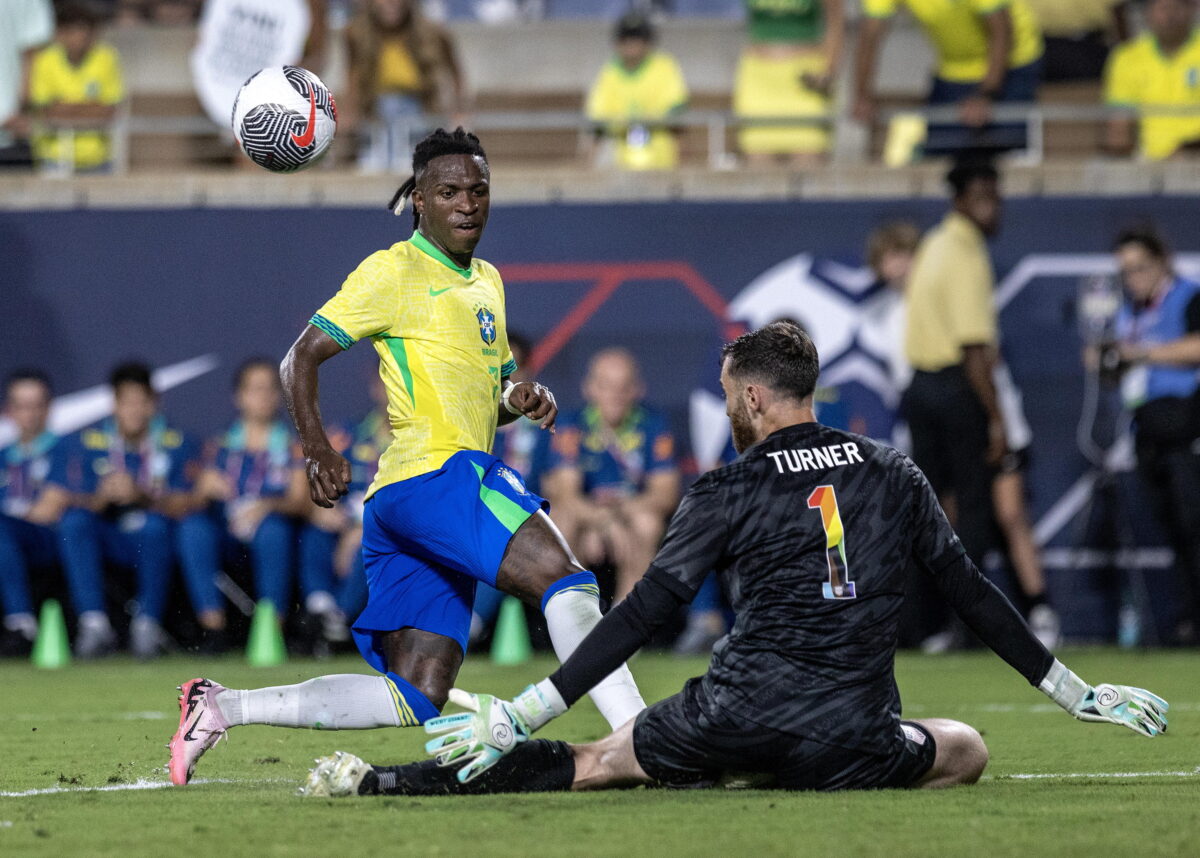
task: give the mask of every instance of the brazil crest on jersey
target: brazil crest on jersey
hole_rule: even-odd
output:
[[[339,291],[309,321],[345,348],[369,336],[380,358],[380,373],[387,392],[392,441],[383,453],[368,497],[381,487],[435,470],[458,451],[490,451],[497,425],[501,380],[517,370],[506,339],[504,286],[494,266],[476,258],[469,269],[462,269],[418,232],[411,239],[370,255],[350,274]]]

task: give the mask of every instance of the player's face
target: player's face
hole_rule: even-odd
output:
[[[1147,26],[1159,41],[1174,44],[1179,42],[1191,32],[1195,10],[1194,0],[1153,0],[1147,5],[1146,12]]]
[[[745,399],[744,386],[735,383],[728,372],[729,360],[723,362],[720,378],[720,383],[724,392],[726,404],[726,412],[730,422],[734,448],[740,454],[758,441]]]
[[[156,414],[157,400],[155,395],[140,384],[127,382],[120,385],[114,392],[114,416],[118,430],[124,436],[130,438],[140,438],[148,429],[151,421]]]
[[[602,419],[611,426],[616,426],[623,422],[643,395],[643,390],[637,368],[627,356],[619,354],[607,354],[595,359],[584,385],[584,395],[588,402],[596,407]]]
[[[1129,243],[1119,248],[1116,254],[1119,272],[1125,289],[1135,302],[1148,303],[1169,274],[1167,264],[1150,253],[1139,243]]]
[[[69,25],[60,27],[57,32],[57,39],[67,54],[72,60],[76,60],[84,56],[94,43],[94,29],[86,24],[74,23]]]
[[[636,69],[645,59],[651,49],[651,44],[648,40],[637,37],[619,39],[616,43],[616,51],[625,67],[631,69]]]
[[[420,216],[420,229],[429,240],[458,261],[462,258],[469,260],[481,237],[489,215],[490,204],[489,169],[481,157],[465,155],[447,155],[432,160],[426,167],[413,197],[414,208]]]
[[[258,422],[266,422],[274,419],[279,409],[281,399],[281,395],[277,373],[271,368],[263,366],[252,368],[245,373],[235,397],[237,409],[245,419]]]
[[[877,274],[886,284],[894,284],[903,288],[912,264],[913,255],[909,250],[893,249],[888,249],[879,257]]]
[[[974,222],[985,235],[995,235],[999,230],[1002,204],[997,181],[989,178],[978,178],[970,182],[960,199],[956,201],[956,207]]]
[[[22,439],[32,439],[45,430],[49,412],[50,400],[50,392],[42,383],[32,380],[22,380],[11,384],[5,403],[4,412],[14,423]]]

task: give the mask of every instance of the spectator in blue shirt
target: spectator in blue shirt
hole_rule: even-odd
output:
[[[278,418],[282,398],[276,362],[256,357],[243,363],[234,374],[234,403],[239,416],[224,434],[208,443],[195,485],[194,504],[200,509],[181,521],[178,537],[181,562],[188,591],[204,634],[201,644],[203,650],[218,653],[226,647],[224,603],[216,582],[226,562],[238,563],[249,553],[257,599],[269,599],[282,617],[290,605],[296,566],[297,523],[294,517],[307,514],[310,504],[302,465],[289,427]]]
[[[38,503],[42,487],[50,471],[51,458],[59,439],[47,426],[52,391],[49,380],[40,370],[24,369],[10,373],[4,384],[4,413],[17,429],[18,437],[12,444],[0,449],[0,537],[0,604],[3,608],[3,627],[0,639],[0,656],[27,656],[38,631],[30,585],[32,568],[42,571],[57,565],[58,555],[53,525],[57,523],[57,513]]]
[[[130,649],[140,658],[151,658],[165,650],[167,639],[161,627],[174,564],[173,533],[176,520],[190,509],[191,472],[194,465],[194,448],[180,432],[169,427],[157,413],[158,401],[147,365],[129,362],[114,369],[110,378],[114,399],[114,419],[67,437],[57,448],[44,492],[48,510],[64,509],[59,525],[59,548],[71,599],[80,619],[76,647],[79,657],[88,658],[109,654],[117,643],[105,606],[105,564],[136,570],[136,612],[130,627]]]
[[[542,488],[553,506],[554,518],[585,565],[596,565],[607,559],[616,569],[614,602],[623,599],[648,568],[660,543],[666,522],[680,499],[680,475],[674,458],[674,440],[664,417],[641,403],[645,391],[634,355],[623,349],[609,347],[593,356],[582,388],[587,405],[577,414],[559,419]]]

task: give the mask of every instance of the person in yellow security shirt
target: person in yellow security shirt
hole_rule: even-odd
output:
[[[1135,141],[1139,143],[1141,156],[1151,160],[1161,160],[1200,148],[1200,39],[1195,28],[1196,0],[1150,0],[1146,8],[1147,32],[1119,46],[1110,57],[1105,73],[1105,101],[1111,107],[1120,109],[1107,121],[1105,147],[1114,154],[1127,155],[1134,151]],[[1147,115],[1138,120],[1138,108],[1194,110],[1192,115]]]
[[[112,120],[124,94],[119,56],[111,46],[97,42],[98,19],[90,7],[82,4],[66,4],[57,9],[55,41],[37,53],[32,60],[29,76],[29,101],[44,128],[33,139],[35,158],[43,164],[65,164],[80,172],[103,172],[111,166],[111,147],[108,132],[96,128]]]
[[[1026,0],[863,0],[864,18],[859,32],[856,62],[854,116],[863,122],[872,122],[875,114],[874,83],[877,57],[891,19],[904,7],[918,21],[937,51],[938,65],[927,102],[932,106],[957,105],[961,126],[930,126],[925,146],[926,154],[946,154],[968,148],[998,151],[1025,148],[1025,125],[990,124],[993,102],[1025,103],[1035,101],[1044,45],[1038,22]]]
[[[362,339],[369,339],[379,357],[391,435],[363,509],[363,555],[369,603],[351,626],[361,654],[381,675],[346,674],[320,677],[298,685],[252,690],[230,690],[199,677],[181,684],[179,729],[169,744],[172,782],[187,784],[199,757],[232,726],[251,724],[330,729],[415,726],[435,716],[448,699],[466,650],[476,584],[481,581],[542,610],[557,656],[565,660],[601,619],[596,578],[580,566],[546,512],[547,503],[527,490],[519,475],[491,452],[497,427],[525,415],[552,432],[558,410],[551,392],[534,381],[509,382],[517,367],[508,346],[504,289],[495,267],[473,256],[490,214],[490,170],[479,139],[459,128],[452,133],[438,129],[415,146],[412,175],[392,199],[396,213],[411,197],[415,229],[411,238],[369,255],[317,312],[283,361],[284,395],[301,439],[312,501],[330,508],[351,488],[351,466],[329,443],[317,404],[318,366]],[[592,691],[593,700],[615,730],[646,708],[628,669],[623,666]],[[566,708],[550,684],[526,689],[526,703],[548,713]]]
[[[830,96],[840,64],[844,41],[844,0],[746,0],[748,42],[739,60],[733,96],[733,111],[740,119],[796,117],[820,118],[829,116]],[[822,160],[830,148],[830,132],[824,124],[787,126],[747,124],[738,132],[739,147],[749,163],[759,164],[785,158],[802,167]]]
[[[630,13],[620,19],[615,28],[615,56],[602,69],[595,80],[587,98],[585,110],[588,119],[600,125],[598,132],[613,143],[613,162],[619,167],[630,170],[669,169],[678,165],[679,151],[675,130],[656,124],[686,107],[689,95],[681,70],[673,57],[654,48],[657,35],[649,19],[640,14]]]

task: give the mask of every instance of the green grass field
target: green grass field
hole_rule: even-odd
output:
[[[146,665],[118,660],[41,673],[24,664],[0,663],[0,855],[193,855],[215,858],[244,855],[595,856],[921,855],[1200,856],[1200,654],[1076,650],[1062,658],[1088,680],[1144,685],[1172,702],[1170,733],[1150,741],[1116,726],[1076,723],[989,653],[900,658],[897,671],[907,717],[946,715],[979,727],[993,755],[984,780],[978,786],[947,791],[808,794],[644,790],[610,793],[447,798],[310,800],[294,795],[313,757],[343,748],[375,762],[401,762],[418,757],[424,734],[410,729],[340,733],[241,727],[201,760],[196,783],[185,788],[132,788],[166,783],[164,745],[176,725],[175,684],[200,673],[234,687],[290,683],[322,673],[363,671],[361,661],[294,662],[277,669],[255,670],[236,660],[202,664],[181,658]],[[705,662],[645,654],[632,665],[648,701],[670,695]],[[510,694],[553,668],[549,659],[516,668],[498,668],[473,657],[461,673],[462,686]],[[544,731],[548,737],[580,741],[601,736],[605,724],[588,701]]]

